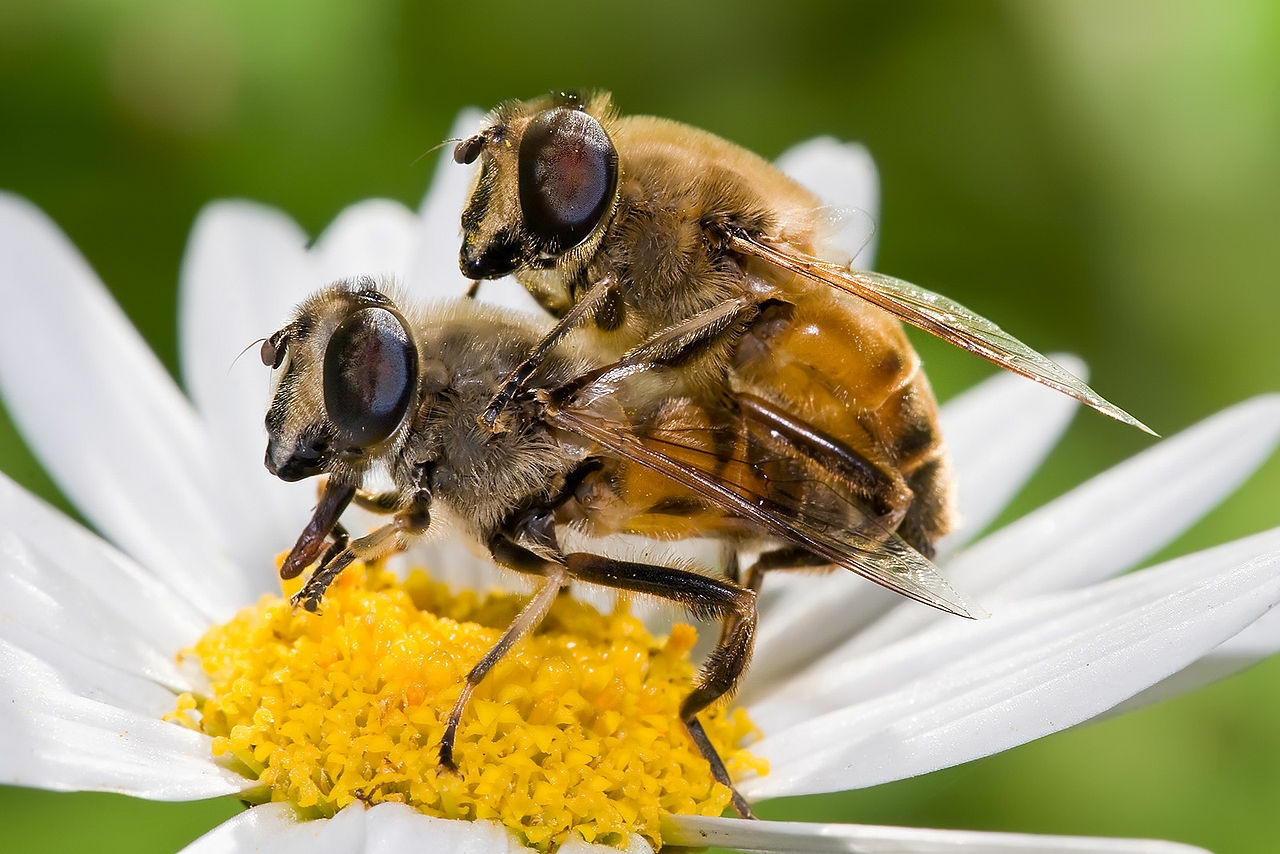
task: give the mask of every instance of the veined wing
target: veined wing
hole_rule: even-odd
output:
[[[1072,397],[1110,417],[1154,435],[1154,431],[1122,409],[1108,401],[1077,377],[1047,357],[1031,348],[989,320],[946,297],[900,279],[869,271],[856,271],[798,253],[783,250],[739,232],[729,234],[729,246],[737,252],[762,258],[778,266],[872,303],[911,324],[1008,370],[1038,382]]]
[[[572,401],[547,403],[544,416],[551,425],[577,435],[612,453],[660,473],[718,507],[754,524],[760,531],[807,550],[905,596],[941,610],[974,619],[982,613],[964,600],[931,562],[889,531],[877,531],[873,535],[853,530],[837,530],[826,520],[813,517],[804,506],[785,503],[785,495],[760,495],[736,483],[730,484],[714,472],[712,456],[698,449],[679,447],[679,460],[642,439],[615,418],[603,417]],[[689,461],[701,455],[709,461],[705,467]],[[587,399],[594,398],[589,389],[584,392]]]

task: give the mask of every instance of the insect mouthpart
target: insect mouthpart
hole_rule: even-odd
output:
[[[479,248],[470,241],[464,243],[460,252],[459,264],[462,274],[470,279],[493,279],[508,275],[518,268],[522,261],[522,242],[509,232],[499,232],[492,242]]]
[[[328,442],[320,437],[301,437],[291,446],[281,444],[277,436],[273,433],[269,437],[264,463],[268,471],[273,475],[287,482],[295,482],[324,472],[325,457],[329,449]]]

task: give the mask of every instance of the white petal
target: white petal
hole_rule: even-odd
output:
[[[664,842],[689,847],[724,847],[756,852],[776,852],[780,854],[936,854],[955,852],[990,852],[1003,854],[1205,854],[1203,849],[1178,843],[1153,840],[1052,836],[876,826],[742,820],[716,817],[676,816],[670,820],[670,829],[664,828]]]
[[[1159,682],[1105,713],[1099,717],[1111,717],[1183,694],[1236,673],[1280,651],[1280,609],[1273,609],[1251,625],[1188,667]]]
[[[318,238],[312,252],[317,277],[315,287],[340,279],[364,276],[402,280],[408,271],[418,237],[418,221],[414,214],[398,202],[384,199],[369,199],[357,203],[343,210]]]
[[[833,247],[839,249],[843,257],[828,259],[843,261],[852,258],[852,265],[866,270],[873,266],[877,239],[876,230],[879,214],[879,178],[873,159],[865,147],[856,143],[843,143],[831,137],[820,137],[793,146],[777,158],[774,164],[832,208],[860,212],[862,216],[854,216],[831,236]]]
[[[947,563],[947,576],[958,587],[994,611],[1015,598],[1087,585],[1130,568],[1174,539],[1237,488],[1270,455],[1280,437],[1280,395],[1258,397],[1221,412],[1113,468],[992,535]],[[921,608],[899,608],[837,651],[840,656],[867,651],[914,632],[938,617]]]
[[[28,540],[8,530],[0,533],[0,635],[62,669],[80,666],[82,660],[108,669],[96,696],[118,695],[113,674],[138,676],[149,686],[167,685],[171,690],[129,692],[115,701],[124,707],[157,716],[172,707],[172,691],[189,690],[192,686],[175,661],[175,653],[198,638],[203,626],[193,610],[153,579],[136,570],[129,561],[86,534],[62,541],[36,536]]]
[[[461,236],[460,218],[477,165],[465,166],[453,162],[453,145],[445,145],[439,155],[429,189],[420,207],[416,247],[405,280],[409,293],[419,298],[454,298],[462,296],[469,284],[460,272],[458,259]],[[480,130],[484,115],[479,109],[467,108],[458,115],[450,132],[450,138],[466,139]]]
[[[885,647],[867,653],[835,651],[817,662],[805,673],[775,687],[751,707],[754,718],[767,732],[773,733],[831,711],[872,701],[936,670],[953,667],[967,654],[980,653],[989,635],[975,633],[953,620],[950,625],[945,621]],[[1280,527],[1165,564],[1161,571],[1201,573],[1206,579],[1210,574],[1280,550]],[[991,621],[1004,627],[998,634],[1012,635],[1019,631],[1028,608],[1035,610],[1043,606],[1032,603],[1021,603],[1004,608]],[[1060,594],[1046,599],[1068,616],[1075,606],[1055,604],[1074,601],[1070,595],[1084,600],[1099,595],[1096,591],[1110,589],[1104,586],[1073,594]],[[1149,577],[1150,570],[1128,578]]]
[[[508,587],[519,580],[512,571],[499,569],[492,560],[477,553],[478,547],[468,541],[465,535],[447,530],[429,532],[430,539],[413,544],[401,560],[406,569],[422,568],[433,580],[446,584],[453,591],[467,590],[484,591]]]
[[[103,634],[127,623],[134,638],[170,658],[181,647],[193,641],[209,625],[199,612],[174,593],[172,589],[143,570],[105,542],[0,474],[0,527],[9,537],[16,534],[40,563],[35,567],[10,561],[0,565],[0,578],[14,587],[28,585],[35,592],[62,605],[68,620],[79,619],[89,626],[98,618],[114,622],[103,624]],[[0,595],[0,614],[16,623],[31,619],[31,614],[16,606],[15,600]]]
[[[461,854],[488,854],[492,852],[509,852],[513,854],[522,854],[530,850],[518,842],[514,836],[498,823],[485,821],[476,822],[453,820],[423,816],[406,806],[397,804],[383,804],[367,809],[368,839],[364,851],[368,854],[401,854],[405,852],[457,852]]]
[[[204,207],[195,220],[182,263],[179,324],[184,379],[199,409],[214,417],[228,403],[226,376],[248,345],[278,328],[295,305],[318,285],[306,254],[307,236],[293,220],[273,208],[245,201],[219,201]],[[262,406],[266,385],[260,369],[252,374],[254,392],[241,392],[245,398],[253,397],[254,408]],[[244,359],[261,368],[256,351]]]
[[[401,854],[447,852],[462,854],[524,854],[530,850],[519,844],[511,834],[496,823],[460,821],[426,817],[402,805],[384,804],[367,809],[357,804],[347,807],[331,819],[300,821],[286,804],[268,804],[251,809],[216,828],[183,850],[183,854],[236,854],[247,851],[269,851],[273,854],[307,854],[321,850],[329,854]]]
[[[1112,575],[1135,564],[1169,542],[1236,489],[1270,455],[1280,437],[1280,394],[1255,398],[1225,410],[1127,460],[996,533],[948,564],[948,574],[959,586],[994,603],[1004,599],[1082,586]]]
[[[359,806],[349,807],[331,819],[302,821],[297,818],[290,805],[282,803],[268,803],[250,809],[228,820],[199,838],[182,850],[182,854],[240,854],[257,851],[279,854],[310,854],[319,850],[331,854],[359,854],[364,851],[365,827],[364,809]]]
[[[1069,398],[1017,376],[1001,372],[944,405],[940,416],[958,481],[961,529],[944,539],[938,548],[943,555],[986,526],[1016,493],[1059,438],[1078,405]],[[916,603],[904,603],[899,597],[845,573],[837,572],[824,575],[782,574],[766,579],[761,600],[761,620],[755,658],[741,697],[746,701],[845,641],[878,627],[877,619],[896,606],[893,616],[920,624],[948,616]],[[1079,376],[1085,372],[1083,364],[1069,356],[1054,357]],[[983,603],[978,594],[958,582],[957,588]]]
[[[451,820],[424,816],[409,807],[398,804],[381,804],[367,810],[368,836],[364,851],[368,854],[386,854],[450,852],[461,854],[489,854],[495,852],[522,854],[531,850],[522,845],[513,834],[496,822]],[[620,854],[619,848],[586,843],[572,837],[556,850],[565,854]],[[652,854],[652,849],[634,836],[629,845],[621,854]]]
[[[556,854],[654,854],[654,849],[640,836],[634,834],[629,837],[627,846],[623,848],[593,843],[587,843],[577,837],[572,836],[555,849]]]
[[[941,411],[941,424],[957,483],[958,528],[938,544],[940,560],[987,527],[1014,497],[1054,447],[1079,408],[1073,399],[1008,372],[1001,372],[943,404]],[[1087,366],[1073,355],[1053,354],[1051,358],[1083,380],[1088,376]]]
[[[184,379],[226,462],[222,471],[229,493],[227,530],[235,532],[228,546],[234,558],[247,567],[267,563],[290,543],[314,502],[314,488],[286,483],[270,475],[262,464],[265,442],[263,419],[268,404],[269,372],[261,363],[255,343],[280,327],[298,302],[321,283],[306,252],[307,236],[294,221],[273,208],[242,201],[209,204],[197,218],[183,260],[180,296],[180,337]]]
[[[60,672],[31,654],[0,639],[0,780],[7,784],[58,790],[108,791],[157,800],[190,800],[245,792],[253,783],[213,763],[209,737],[181,727],[85,697],[92,686],[77,680],[94,677],[82,670],[75,673]]]
[[[769,776],[744,780],[739,790],[750,799],[857,788],[930,771],[994,753],[1090,719],[1193,662],[1252,623],[1280,599],[1280,551],[1273,531],[1078,591],[1050,595],[1012,605],[985,622],[941,622],[919,635],[794,681],[782,694],[751,707],[751,715],[768,735],[752,749],[772,763]]]
[[[64,643],[55,636],[39,632],[34,627],[2,623],[0,627],[0,641],[40,661],[48,670],[39,673],[54,672],[63,683],[74,686],[76,696],[152,720],[157,720],[174,708],[175,691],[137,673],[131,669],[88,654],[77,646]],[[21,679],[24,674],[20,672],[8,678]]]
[[[760,604],[761,617],[754,656],[738,700],[747,706],[763,693],[773,690],[851,637],[857,637],[885,613],[900,603],[901,597],[847,572],[837,570],[822,575],[798,573],[766,578]],[[928,606],[912,603],[923,610],[932,611]]]
[[[111,539],[209,613],[228,614],[235,603],[249,602],[254,589],[220,550],[227,538],[217,522],[222,493],[218,460],[192,408],[68,240],[44,214],[23,199],[0,194],[0,296],[6,304],[0,336],[0,386],[12,415],[44,466],[87,517]]]

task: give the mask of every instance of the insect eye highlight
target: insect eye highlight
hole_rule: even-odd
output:
[[[526,227],[548,252],[558,254],[572,248],[587,238],[612,206],[618,181],[617,152],[603,127],[588,113],[566,106],[544,111],[531,120],[520,141],[518,178],[520,203]]]
[[[336,430],[339,443],[362,450],[386,439],[396,430],[408,411],[418,374],[418,353],[400,317],[386,308],[367,307],[353,312],[335,329],[326,347],[323,370],[324,407]]]

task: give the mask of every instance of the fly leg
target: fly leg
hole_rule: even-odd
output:
[[[758,556],[757,560],[745,569],[741,568],[739,557],[735,549],[728,557],[726,564],[726,574],[740,586],[758,596],[762,588],[764,574],[771,570],[814,569],[834,566],[830,560],[798,547],[784,547],[766,552]],[[730,614],[722,624],[719,644],[723,645],[736,629],[736,624],[739,618],[736,614]]]
[[[294,578],[319,557],[331,532],[340,527],[338,521],[342,513],[351,502],[356,492],[356,488],[330,478],[325,484],[312,516],[304,528],[290,552],[280,567],[279,574],[282,579]]]
[[[814,427],[807,422],[756,395],[741,393],[735,398],[746,421],[756,435],[769,444],[779,443],[838,477],[860,497],[868,501],[876,515],[873,521],[887,532],[895,531],[902,522],[915,496],[899,471],[884,461],[872,459],[840,440]]]
[[[493,431],[503,409],[508,405],[563,337],[605,302],[607,297],[613,292],[617,281],[611,276],[606,276],[591,286],[577,303],[558,321],[556,325],[534,348],[515,370],[507,377],[498,393],[494,396],[480,420],[482,425]]]
[[[282,579],[294,578],[319,558],[326,539],[332,536],[333,540],[320,559],[322,566],[329,563],[348,545],[349,535],[338,519],[351,503],[373,512],[387,514],[397,512],[404,496],[397,492],[371,494],[329,478],[324,485],[312,517],[304,528],[298,539],[280,567],[279,574]]]
[[[556,390],[556,401],[561,402],[571,400],[576,393],[596,385],[611,375],[625,376],[637,369],[656,364],[672,366],[695,359],[736,326],[743,327],[758,310],[758,301],[754,295],[743,295],[720,303],[658,333],[631,349],[615,362],[587,372]]]
[[[831,561],[799,547],[785,547],[761,553],[752,565],[748,567],[742,575],[742,586],[757,594],[761,591],[764,575],[769,571],[782,570],[814,569],[833,566]]]
[[[377,528],[367,535],[347,543],[340,551],[330,550],[325,559],[307,580],[301,589],[292,597],[291,602],[295,607],[300,605],[309,611],[316,612],[326,589],[346,567],[356,560],[371,562],[403,550],[414,537],[425,532],[430,524],[430,492],[419,490],[410,494],[407,504],[401,496],[401,506],[390,523]]]
[[[403,496],[397,491],[389,491],[381,493],[368,493],[362,490],[356,490],[352,503],[368,511],[385,515],[395,513],[403,500]],[[326,566],[346,549],[351,539],[348,532],[340,521],[334,524],[331,534],[332,542],[319,563]]]
[[[587,553],[565,554],[565,564],[570,577],[591,583],[660,597],[680,604],[702,619],[722,619],[726,629],[704,665],[697,684],[681,705],[680,716],[698,750],[708,762],[715,779],[730,789],[734,808],[743,818],[755,818],[749,805],[732,784],[724,764],[696,715],[721,698],[733,694],[751,658],[757,621],[755,593],[725,580],[713,578],[695,572],[667,567],[622,561]]]
[[[475,689],[490,671],[520,639],[536,629],[568,580],[566,569],[562,564],[542,557],[514,541],[515,534],[499,533],[489,542],[489,550],[495,561],[503,566],[523,573],[544,576],[544,583],[519,613],[499,640],[469,672],[461,692],[450,713],[440,747],[440,766],[448,771],[457,772],[454,751],[458,729],[463,714]],[[530,517],[522,526],[541,545],[554,549],[555,542],[553,523],[549,514]]]
[[[386,515],[398,512],[404,503],[404,497],[401,491],[394,490],[378,493],[372,493],[361,490],[357,490],[353,498],[353,503],[357,506],[374,513]]]

